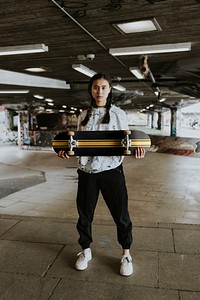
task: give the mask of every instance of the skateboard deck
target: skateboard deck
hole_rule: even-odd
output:
[[[142,131],[134,130],[116,130],[114,131],[73,131],[61,132],[55,136],[52,142],[52,146],[55,152],[59,152],[60,150],[64,150],[68,156],[114,156],[134,155],[134,148],[139,147],[143,147],[147,153],[151,145],[151,141],[148,135]]]

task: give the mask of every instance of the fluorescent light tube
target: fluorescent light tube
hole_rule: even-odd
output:
[[[34,97],[41,100],[44,99],[44,96],[35,94],[35,95],[32,96]]]
[[[187,43],[167,44],[154,45],[144,46],[133,47],[115,48],[111,48],[109,51],[110,54],[114,56],[133,55],[149,54],[164,53],[169,53],[186,51],[190,51],[191,49],[191,43],[189,42]]]
[[[38,67],[34,67],[32,68],[28,68],[24,69],[25,71],[32,72],[44,72],[48,71],[44,68]]]
[[[144,76],[141,72],[138,67],[130,67],[129,69],[134,76],[139,79],[144,79]]]
[[[51,103],[54,101],[54,100],[50,98],[46,98],[45,101]]]
[[[24,94],[29,93],[29,90],[0,90],[0,94]]]
[[[92,70],[81,64],[73,64],[72,67],[73,69],[81,73],[82,73],[87,76],[90,77],[94,76],[96,73],[96,72]]]
[[[118,84],[114,84],[113,87],[115,89],[121,91],[125,91],[126,89],[126,88]]]
[[[34,44],[32,45],[28,45],[14,46],[0,47],[0,55],[8,55],[23,54],[34,53],[47,52],[49,47],[43,44]]]
[[[160,102],[164,102],[166,99],[167,98],[162,98],[158,101]]]

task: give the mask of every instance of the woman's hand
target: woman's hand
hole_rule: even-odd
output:
[[[65,159],[69,159],[69,157],[65,151],[64,150],[60,150],[57,154],[58,157]]]
[[[138,159],[143,159],[145,155],[145,149],[141,147],[137,147],[136,149],[135,147],[135,152],[134,157]]]

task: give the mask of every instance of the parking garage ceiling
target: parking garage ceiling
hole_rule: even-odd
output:
[[[84,108],[88,106],[90,102],[87,91],[89,77],[73,69],[72,65],[81,65],[96,72],[108,73],[113,78],[113,84],[125,87],[124,91],[114,90],[114,102],[124,109],[144,109],[148,107],[158,110],[162,107],[174,107],[183,106],[198,102],[200,98],[200,1],[194,0],[108,0],[96,1],[90,0],[76,1],[42,0],[38,1],[18,0],[0,1],[0,104],[16,110],[47,108],[48,104],[45,99],[52,99],[54,109]],[[143,20],[152,20],[159,27],[153,31],[130,33],[124,33],[116,25]],[[192,48],[188,51],[181,51],[169,53],[151,53],[154,47],[160,45],[175,45],[177,44],[190,44]],[[3,54],[3,50],[35,46],[42,45],[47,50],[42,53],[16,54]],[[115,56],[111,50],[128,47],[149,48],[146,54],[119,55]],[[129,68],[136,68],[142,71],[143,79],[138,79],[132,74]],[[27,68],[42,68],[44,72],[29,72]],[[14,90],[26,90],[25,94],[9,93]],[[41,95],[42,99],[35,98],[35,95]],[[160,102],[164,97],[165,101]]]

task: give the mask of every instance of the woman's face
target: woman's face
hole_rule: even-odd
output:
[[[110,93],[111,89],[111,88],[108,81],[103,78],[102,78],[94,81],[91,88],[91,92],[92,96],[95,100],[96,106],[99,107],[104,107],[106,105],[108,94]]]

